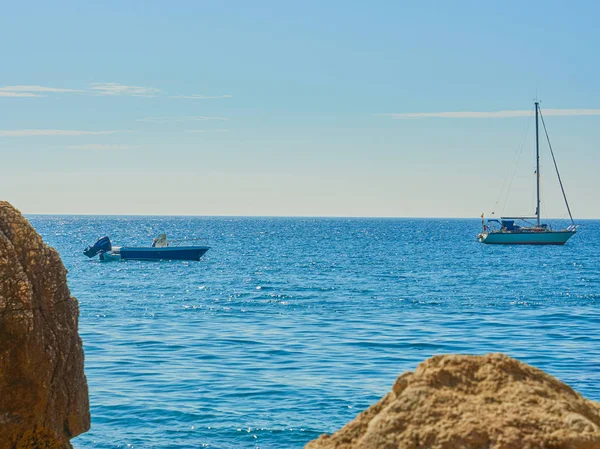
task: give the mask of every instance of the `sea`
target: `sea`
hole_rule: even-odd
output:
[[[57,249],[68,271],[69,288],[80,304],[79,330],[83,341],[92,420],[91,430],[71,440],[76,449],[300,448],[323,433],[334,432],[390,391],[397,376],[433,355],[450,353],[475,354],[502,352],[545,370],[589,398],[600,401],[600,221],[581,221],[579,231],[565,246],[487,246],[475,241],[482,223],[478,220],[418,219],[93,216],[36,216],[27,217],[49,245]],[[81,250],[107,234],[116,246],[148,245],[160,232],[175,240],[192,239],[212,247],[200,261],[137,261],[103,262],[85,257]]]

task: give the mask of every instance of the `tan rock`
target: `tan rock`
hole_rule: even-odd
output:
[[[306,445],[305,449],[532,449],[600,449],[600,403],[585,399],[565,384],[540,370],[502,354],[489,354],[484,356],[453,355],[435,356],[421,363],[414,372],[406,372],[398,378],[392,391],[333,435],[323,435]]]
[[[78,334],[78,321],[79,309],[77,300],[70,295],[66,279],[66,271],[56,251],[43,243],[42,239],[22,215],[8,203],[0,201],[0,449],[62,449],[71,447],[69,439],[90,429],[90,420],[87,382],[84,374],[82,342]]]

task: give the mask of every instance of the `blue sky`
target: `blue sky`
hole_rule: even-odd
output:
[[[575,217],[600,217],[597,151],[600,140],[600,92],[598,85],[600,32],[595,22],[600,10],[595,2],[348,2],[297,1],[37,2],[4,4],[0,22],[2,49],[0,77],[0,196],[28,213],[476,217],[482,212],[498,211],[505,201],[498,198],[530,118],[513,112],[485,118],[463,118],[464,113],[414,118],[405,114],[529,111],[537,91]],[[530,126],[505,213],[533,213],[533,134]],[[551,216],[565,215],[547,154],[542,162],[544,212]]]

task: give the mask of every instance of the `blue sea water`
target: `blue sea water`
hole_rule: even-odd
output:
[[[435,354],[504,352],[549,372],[591,399],[600,400],[600,221],[584,221],[578,234],[563,247],[487,246],[474,241],[481,224],[476,220],[350,219],[300,218],[28,216],[49,245],[56,247],[69,271],[69,287],[80,303],[80,333],[83,340],[92,414],[92,430],[72,440],[76,449],[149,448],[173,449],[218,448],[299,448],[322,433],[335,431],[390,390],[397,375]],[[173,238],[205,238],[212,248],[200,262],[101,262],[83,257],[82,249],[107,233],[115,244],[146,245],[161,231]]]

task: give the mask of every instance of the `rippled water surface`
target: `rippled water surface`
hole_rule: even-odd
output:
[[[92,414],[92,430],[73,440],[75,448],[299,448],[322,433],[334,431],[390,390],[396,376],[434,354],[504,352],[546,370],[592,399],[600,400],[600,221],[584,221],[579,233],[564,247],[486,246],[474,241],[481,224],[476,220],[348,219],[275,218],[28,216],[47,242],[59,251],[69,271],[70,288],[81,304],[80,331],[84,344]],[[173,238],[205,238],[212,248],[200,262],[101,262],[84,257],[81,249],[108,233],[115,244],[147,244],[161,231]]]

